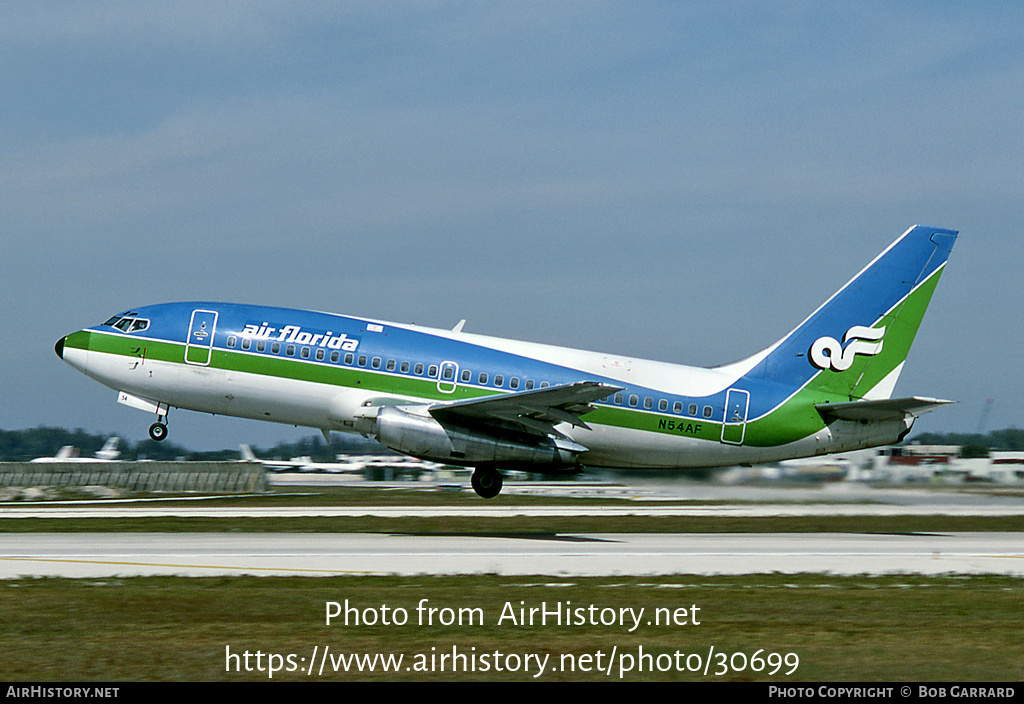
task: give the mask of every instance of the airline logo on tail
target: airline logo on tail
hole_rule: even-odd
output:
[[[854,363],[856,355],[874,356],[882,351],[885,326],[877,329],[861,326],[853,326],[844,335],[843,344],[849,343],[844,349],[842,344],[834,338],[825,336],[817,339],[810,348],[809,356],[812,364],[819,369],[841,372],[848,370]]]

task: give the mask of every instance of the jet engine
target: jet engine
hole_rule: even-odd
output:
[[[575,469],[577,454],[587,449],[564,438],[535,435],[513,430],[487,432],[448,423],[442,424],[431,416],[426,406],[403,407],[385,406],[378,409],[372,433],[380,443],[398,452],[431,461],[456,464],[514,467],[520,466],[541,471]]]

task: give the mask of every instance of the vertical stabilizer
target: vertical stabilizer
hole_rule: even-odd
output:
[[[765,352],[762,362],[750,373],[784,383],[825,391],[850,398],[882,399],[889,398],[957,236],[955,231],[917,225],[908,230],[788,335]]]

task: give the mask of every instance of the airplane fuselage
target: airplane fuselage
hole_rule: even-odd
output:
[[[207,302],[165,304],[132,310],[150,325],[138,334],[96,326],[65,338],[62,359],[117,392],[172,407],[337,431],[359,432],[366,408],[431,404],[589,381],[621,388],[586,414],[586,428],[567,426],[558,429],[588,449],[579,460],[585,466],[617,468],[697,468],[766,461],[850,449],[865,442],[893,442],[907,427],[900,422],[856,439],[857,432],[832,433],[814,408],[814,403],[845,400],[822,392],[808,396],[800,414],[791,412],[785,429],[764,421],[793,391],[765,379],[742,378],[741,368],[706,369],[450,331],[306,311]],[[735,407],[732,422],[726,422],[727,402]],[[207,317],[205,328],[194,323],[196,317]],[[451,457],[429,457],[441,461],[459,461]]]
[[[70,365],[118,392],[119,402],[158,414],[150,435],[162,440],[170,407],[367,435],[400,452],[431,461],[498,468],[521,467],[554,472],[584,467],[678,469],[759,463],[895,443],[909,431],[916,414],[941,402],[918,399],[888,400],[955,237],[955,232],[917,226],[908,231],[783,340],[744,361],[707,369],[473,334],[398,323],[303,310],[209,302],[168,303],[133,309],[58,340],[56,351]]]

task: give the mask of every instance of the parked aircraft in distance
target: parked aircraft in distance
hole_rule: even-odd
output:
[[[118,449],[119,439],[116,435],[108,438],[102,448],[92,457],[79,457],[79,448],[69,445],[64,446],[52,457],[42,457],[31,460],[32,463],[41,463],[106,462],[116,461],[120,454]]]
[[[170,407],[291,424],[371,436],[392,450],[425,460],[474,467],[472,486],[485,499],[500,493],[502,468],[553,473],[578,471],[581,467],[670,469],[701,468],[770,462],[896,443],[910,431],[916,416],[950,402],[920,397],[890,398],[908,352],[956,238],[956,231],[915,225],[909,229],[785,337],[744,361],[706,369],[465,333],[460,322],[452,331],[304,310],[209,302],[168,303],[134,308],[60,339],[54,349],[65,362],[114,390],[120,403],[157,414],[149,433],[156,441],[165,438]]]
[[[362,474],[365,467],[365,462],[348,459],[344,461],[328,462],[315,461],[309,456],[301,456],[286,460],[278,460],[262,459],[257,457],[249,445],[243,443],[240,447],[240,453],[242,461],[261,463],[268,471],[293,471]]]
[[[325,462],[313,460],[311,456],[301,456],[285,460],[272,460],[258,458],[248,444],[241,444],[240,449],[241,461],[261,463],[268,471],[279,472],[312,472],[336,474],[347,474],[363,476],[368,469],[397,469],[405,471],[426,472],[441,469],[443,465],[402,455],[352,455],[338,454],[335,462]]]

